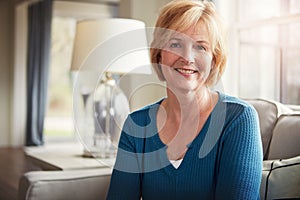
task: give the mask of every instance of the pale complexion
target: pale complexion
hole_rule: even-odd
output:
[[[160,62],[163,74],[166,80],[167,88],[167,98],[162,102],[157,114],[157,125],[159,132],[159,136],[162,142],[167,145],[167,155],[170,160],[177,160],[183,158],[187,150],[187,145],[191,143],[199,133],[218,100],[218,94],[209,90],[206,85],[206,81],[212,66],[212,53],[210,45],[208,32],[206,27],[202,21],[199,21],[197,25],[189,28],[181,33],[173,34],[169,41],[165,46],[161,52],[161,58]]]

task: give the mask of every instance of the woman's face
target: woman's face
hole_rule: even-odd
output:
[[[202,88],[205,84],[207,78],[210,72],[212,64],[212,51],[210,48],[209,35],[205,24],[201,20],[196,27],[191,27],[187,30],[183,32],[178,32],[172,35],[170,39],[162,50],[160,63],[162,67],[162,71],[167,83],[168,88],[172,90],[195,91]]]

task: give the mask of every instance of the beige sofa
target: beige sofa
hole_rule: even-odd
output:
[[[260,193],[261,199],[300,199],[300,112],[292,111],[289,107],[274,101],[269,101],[261,99],[250,100],[246,100],[253,105],[257,111],[259,116],[260,125],[263,147],[264,159],[262,175],[261,189]]]
[[[263,146],[264,158],[263,176],[261,186],[261,199],[273,199],[300,198],[300,114],[297,114],[287,107],[277,102],[258,99],[245,99],[256,108],[259,116]],[[111,169],[105,168],[104,169],[63,171],[38,171],[25,173],[20,180],[19,189],[19,200],[46,200],[50,199],[61,200],[67,199],[78,200],[96,200],[105,199],[106,193],[108,188],[111,171]]]

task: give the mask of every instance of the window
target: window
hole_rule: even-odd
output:
[[[238,52],[236,56],[239,70],[238,91],[239,96],[247,98],[260,97],[274,99],[287,104],[300,105],[300,26],[300,0],[268,0],[258,1],[260,0],[246,1],[238,0],[237,12],[238,20],[237,34],[238,36]]]
[[[51,41],[51,60],[49,72],[50,75],[49,80],[47,109],[44,124],[44,133],[46,142],[53,142],[71,140],[74,138],[73,110],[73,81],[72,72],[70,71],[74,38],[75,38],[77,20],[106,18],[115,16],[118,11],[118,4],[101,4],[85,3],[54,1],[53,10]]]
[[[47,108],[44,126],[44,132],[46,140],[51,140],[51,138],[57,138],[57,136],[61,137],[70,138],[73,136],[73,129],[72,106],[72,82],[70,69],[72,56],[73,43],[75,35],[76,27],[76,21],[74,18],[58,17],[53,17],[52,22],[51,45],[51,60],[49,72],[50,72],[48,92],[48,108]]]

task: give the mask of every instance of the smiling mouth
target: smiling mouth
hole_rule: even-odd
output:
[[[197,71],[189,69],[178,68],[176,69],[175,70],[183,74],[193,74],[197,72]]]

